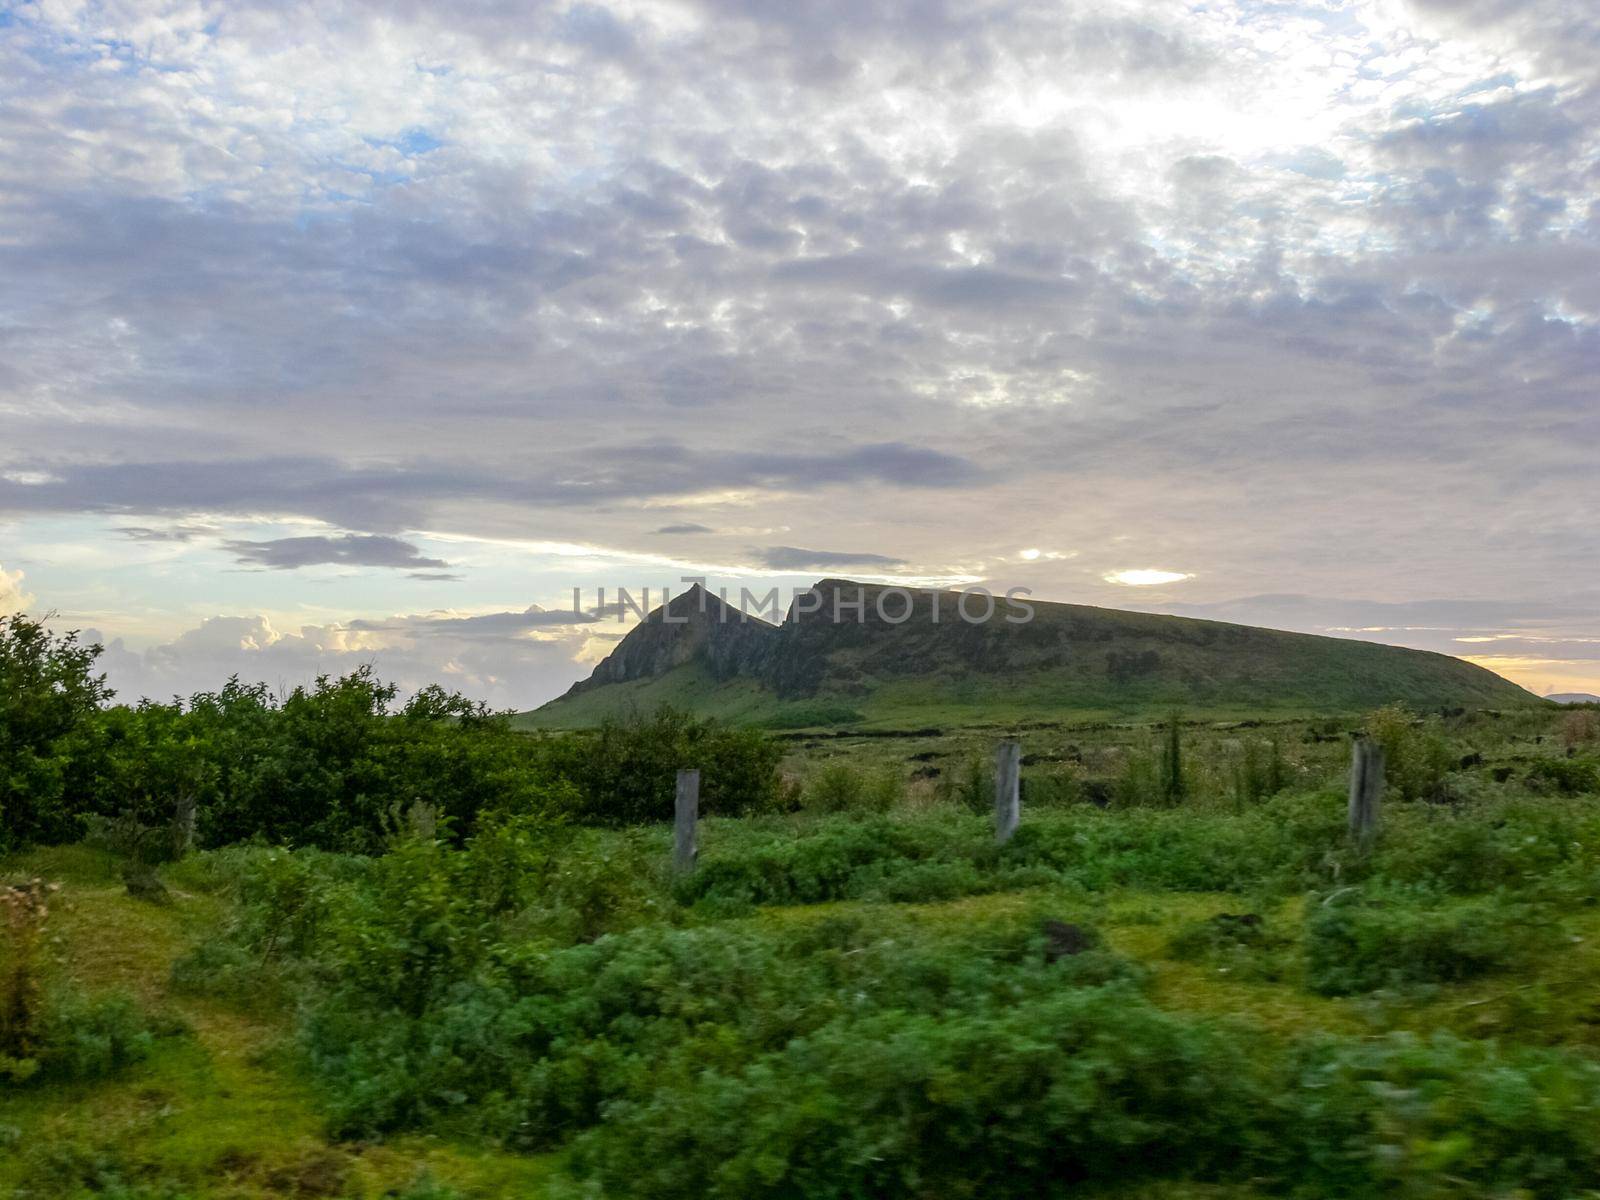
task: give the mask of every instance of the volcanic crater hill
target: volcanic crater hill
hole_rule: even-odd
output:
[[[799,725],[950,722],[1144,713],[1161,706],[1230,714],[1270,710],[1307,713],[1353,712],[1397,701],[1417,707],[1513,708],[1541,704],[1540,698],[1484,668],[1438,653],[1198,619],[1031,600],[1032,620],[999,597],[991,619],[977,624],[961,618],[958,593],[914,590],[911,616],[896,624],[877,611],[882,586],[826,578],[815,585],[820,605],[793,604],[780,625],[749,615],[697,586],[650,613],[584,681],[523,719],[531,727],[583,727],[615,714],[670,703],[701,713],[757,723]],[[904,598],[884,597],[884,611],[893,619],[905,611]],[[966,609],[975,618],[986,606],[974,596]]]

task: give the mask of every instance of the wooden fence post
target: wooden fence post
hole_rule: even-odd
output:
[[[1367,736],[1357,737],[1353,745],[1349,792],[1349,825],[1351,836],[1361,843],[1369,842],[1377,832],[1380,803],[1385,783],[1385,754],[1382,744]]]
[[[995,799],[995,832],[997,842],[1002,844],[1009,840],[1020,823],[1020,770],[1021,748],[1018,742],[999,743],[996,756]]]
[[[673,861],[675,870],[684,873],[692,871],[696,864],[698,852],[697,843],[698,800],[700,773],[696,768],[677,771],[676,784],[674,856]]]

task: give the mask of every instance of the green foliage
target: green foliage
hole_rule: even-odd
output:
[[[1600,1092],[1600,1068],[1591,1057],[1564,1051],[1509,1050],[1439,1034],[1425,1041],[1405,1032],[1369,1040],[1323,1040],[1301,1050],[1290,1077],[1288,1110],[1296,1117],[1279,1177],[1299,1183],[1299,1194],[1331,1196],[1524,1196],[1552,1200],[1586,1194],[1600,1177],[1600,1145],[1589,1131]]]
[[[805,810],[817,813],[887,813],[904,799],[904,782],[898,771],[892,768],[864,771],[844,763],[830,763],[819,770],[804,785],[801,804]]]
[[[71,805],[66,791],[70,744],[94,718],[100,704],[113,695],[94,668],[102,647],[80,644],[76,631],[54,636],[42,623],[20,614],[0,617],[0,848],[38,841],[66,841],[82,835],[82,813]]]
[[[1400,799],[1407,801],[1445,799],[1445,778],[1456,762],[1438,717],[1420,719],[1402,705],[1390,705],[1367,714],[1366,730],[1385,750],[1385,778],[1388,789]]]
[[[182,854],[193,842],[214,847],[252,839],[366,853],[378,852],[407,813],[427,809],[458,839],[470,836],[486,814],[536,814],[609,824],[631,824],[670,816],[676,770],[691,764],[702,770],[702,812],[740,814],[779,808],[778,746],[760,732],[730,729],[666,709],[638,721],[608,725],[596,737],[534,738],[512,731],[504,717],[437,687],[425,688],[395,712],[396,690],[364,667],[337,679],[325,675],[278,701],[264,687],[231,679],[219,692],[195,694],[189,701],[97,709],[107,692],[87,673],[99,648],[82,649],[18,617],[0,626],[0,668],[16,678],[17,691],[0,691],[0,798],[6,835],[12,841],[75,839],[91,826],[99,840],[142,869]],[[36,692],[46,695],[26,711],[17,704]]]
[[[1289,785],[1289,767],[1284,757],[1280,740],[1275,737],[1265,743],[1258,739],[1246,737],[1242,741],[1232,767],[1232,792],[1235,803],[1241,805],[1253,805],[1280,793]]]
[[[1600,764],[1593,759],[1573,757],[1562,759],[1541,759],[1531,765],[1527,773],[1529,784],[1537,790],[1553,792],[1561,795],[1600,794]]]
[[[718,1062],[737,1063],[818,1031],[842,1013],[938,1013],[947,1007],[1051,995],[1063,988],[1129,977],[1128,966],[1097,950],[1050,964],[1036,920],[1024,918],[975,930],[948,930],[903,920],[814,922],[779,932],[718,925],[690,930],[650,926],[564,949],[507,946],[457,959],[454,968],[394,986],[392,957],[343,958],[337,986],[311,1016],[306,1035],[313,1066],[329,1093],[338,1127],[351,1133],[423,1124],[475,1102],[477,1121],[486,1132],[534,1147],[600,1122],[622,1099],[641,1100],[656,1087]]]
[[[599,1134],[582,1148],[580,1163],[596,1174],[606,1195],[653,1197],[902,1197],[937,1196],[1030,1197],[1054,1193],[1064,1186],[1121,1183],[1152,1174],[1219,1174],[1270,1094],[1261,1073],[1235,1044],[1207,1027],[1161,1013],[1124,986],[1110,986],[1034,996],[1022,1003],[977,1001],[948,1012],[851,1014],[748,1062],[713,1065],[668,1088],[614,1107]]]
[[[0,1078],[8,1078],[11,1083],[80,1082],[112,1075],[147,1057],[158,1037],[179,1034],[183,1027],[172,1022],[152,1019],[131,996],[116,993],[90,997],[69,989],[46,993],[36,1020],[27,1057],[11,1057],[0,1051]]]
[[[1095,890],[1117,886],[1152,887],[1196,891],[1267,888],[1283,891],[1327,881],[1345,848],[1343,805],[1336,796],[1282,796],[1243,814],[1159,809],[1106,812],[1091,808],[1034,810],[1003,849],[995,847],[989,819],[944,813],[819,821],[780,832],[727,830],[706,854],[695,874],[677,884],[680,898],[738,904],[791,904],[866,898],[913,898],[928,887],[927,898],[947,897],[957,885],[967,894],[1048,883]]]
[[[646,716],[607,720],[594,735],[551,740],[544,745],[545,759],[553,771],[576,787],[575,817],[614,826],[672,819],[676,774],[680,769],[695,768],[701,770],[700,811],[703,815],[739,815],[775,811],[780,802],[780,781],[777,768],[782,753],[780,747],[759,731],[732,728],[665,706]]]
[[[985,755],[971,754],[952,766],[940,776],[939,799],[946,804],[957,805],[973,813],[988,813],[993,811],[995,782],[994,762]]]
[[[1490,896],[1452,904],[1435,895],[1395,889],[1351,890],[1333,893],[1311,906],[1306,924],[1306,970],[1308,987],[1323,994],[1340,995],[1423,984],[1452,983],[1507,969],[1551,938],[1550,917],[1535,907]]]

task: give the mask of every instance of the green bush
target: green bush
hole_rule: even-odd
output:
[[[1563,759],[1542,759],[1533,764],[1527,772],[1528,783],[1534,788],[1563,795],[1600,794],[1600,765],[1591,759],[1574,757]]]
[[[904,799],[904,781],[898,771],[892,768],[864,772],[843,763],[832,763],[825,766],[807,781],[802,792],[802,807],[807,811],[817,813],[887,813]]]
[[[1369,714],[1366,719],[1366,730],[1385,750],[1385,779],[1387,788],[1403,801],[1445,800],[1445,778],[1457,762],[1438,717],[1421,719],[1402,705],[1390,705]]]
[[[1060,991],[1021,1003],[971,1003],[947,1013],[875,1013],[839,1017],[806,1036],[748,1062],[713,1065],[608,1110],[606,1123],[579,1147],[579,1169],[594,1173],[606,1195],[652,1197],[1037,1197],[1075,1187],[1122,1184],[1153,1176],[1215,1175],[1233,1170],[1241,1138],[1271,1101],[1270,1081],[1239,1045],[1205,1025],[1161,1013],[1123,986]]]
[[[1306,923],[1306,965],[1308,986],[1326,995],[1355,994],[1384,988],[1458,982],[1505,969],[1549,941],[1550,915],[1532,906],[1491,897],[1452,902],[1435,895],[1394,890],[1354,890],[1332,894],[1311,906]]]
[[[341,959],[336,986],[314,1009],[305,1031],[310,1062],[328,1094],[337,1128],[352,1134],[426,1124],[471,1103],[481,1129],[527,1146],[551,1145],[573,1129],[595,1125],[622,1097],[636,1097],[683,1074],[779,1048],[846,1012],[937,1012],[994,997],[996,1003],[1131,977],[1131,968],[1099,950],[1049,963],[1037,917],[1022,917],[976,929],[946,929],[903,919],[819,921],[776,932],[718,926],[684,929],[649,926],[564,949],[507,946],[482,953],[459,951],[459,928],[452,930],[453,963],[440,953],[421,956],[432,969],[395,983],[395,957],[383,952]],[[390,944],[389,934],[369,931],[368,941]]]
[[[39,1014],[34,1042],[26,1058],[0,1057],[0,1077],[8,1077],[11,1082],[80,1082],[110,1076],[147,1057],[158,1037],[180,1034],[184,1028],[175,1022],[152,1019],[128,994],[116,993],[90,997],[73,991],[47,992]]]
[[[542,744],[542,760],[554,775],[569,782],[577,789],[571,814],[579,820],[615,826],[670,820],[673,814],[677,771],[694,767],[701,772],[699,803],[702,816],[737,816],[776,811],[780,805],[780,746],[760,731],[728,727],[664,706],[647,716],[607,720],[594,735],[546,739]]]
[[[1294,1118],[1284,1157],[1273,1174],[1299,1186],[1298,1194],[1332,1196],[1522,1196],[1558,1200],[1591,1193],[1600,1177],[1600,1141],[1592,1136],[1594,1115],[1600,1102],[1600,1067],[1589,1057],[1565,1051],[1502,1050],[1493,1043],[1475,1043],[1441,1034],[1425,1040],[1404,1032],[1377,1039],[1321,1040],[1297,1051],[1286,1079],[1284,1110]]]

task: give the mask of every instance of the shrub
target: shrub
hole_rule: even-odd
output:
[[[175,1035],[183,1031],[179,1024],[150,1018],[132,997],[118,993],[92,997],[65,991],[45,994],[37,1012],[34,1035],[25,1055],[14,1057],[0,1052],[0,1076],[9,1076],[14,1083],[30,1081],[77,1082],[109,1076],[147,1057],[158,1037]]]
[[[1334,893],[1312,906],[1306,925],[1308,986],[1322,994],[1341,995],[1422,984],[1458,982],[1507,968],[1548,939],[1548,918],[1529,906],[1492,898],[1450,903],[1429,894],[1371,890]]]
[[[541,744],[545,763],[554,774],[571,782],[576,790],[574,817],[597,824],[624,825],[672,819],[676,776],[680,769],[697,768],[701,771],[700,814],[735,816],[774,811],[780,804],[779,764],[782,748],[760,731],[727,727],[663,706],[647,717],[636,716],[626,720],[608,719],[592,737],[574,736],[546,740]]]
[[[1229,1040],[1203,1025],[1161,1013],[1123,986],[1064,991],[1022,1004],[974,1004],[943,1014],[874,1013],[842,1017],[749,1063],[715,1065],[609,1109],[607,1123],[580,1146],[579,1168],[595,1174],[605,1195],[625,1196],[790,1197],[1040,1196],[1072,1186],[1121,1184],[1153,1175],[1212,1174],[1231,1168],[1230,1156],[1271,1095],[1261,1071]]]
[[[1285,1085],[1294,1119],[1290,1154],[1279,1168],[1280,1177],[1299,1180],[1304,1194],[1334,1196],[1419,1195],[1525,1196],[1554,1200],[1585,1194],[1600,1176],[1600,1144],[1591,1134],[1593,1115],[1600,1100],[1600,1065],[1572,1052],[1500,1048],[1440,1034],[1426,1040],[1399,1032],[1376,1040],[1319,1040],[1293,1054]]]
[[[1542,759],[1534,763],[1527,772],[1529,785],[1537,790],[1553,792],[1562,795],[1572,795],[1600,793],[1600,767],[1593,759],[1578,758]]]
[[[1438,718],[1420,719],[1402,705],[1390,705],[1368,714],[1366,721],[1367,732],[1385,749],[1385,785],[1400,799],[1405,801],[1445,799],[1444,780],[1457,761],[1451,752]]]
[[[904,800],[904,780],[892,767],[865,773],[842,763],[832,763],[822,768],[805,785],[802,795],[802,805],[806,810],[819,813],[886,813]]]
[[[715,1064],[742,1061],[814,1031],[841,1012],[904,1011],[933,1013],[994,997],[996,1002],[1132,977],[1128,967],[1100,950],[1049,963],[1036,917],[1025,916],[975,929],[946,929],[904,919],[816,921],[777,931],[723,926],[683,929],[648,926],[565,949],[507,946],[467,959],[423,982],[420,1006],[389,983],[393,962],[377,955],[342,961],[336,989],[314,1009],[304,1035],[311,1062],[329,1095],[338,1128],[349,1133],[427,1123],[470,1102],[484,1131],[529,1146],[549,1145],[572,1130],[602,1121],[610,1106]]]

